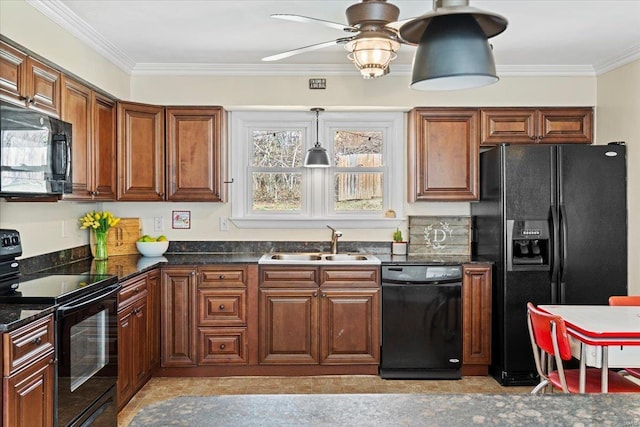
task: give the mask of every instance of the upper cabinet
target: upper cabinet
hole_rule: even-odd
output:
[[[3,42],[0,42],[0,99],[43,112],[56,117],[60,117],[61,87],[61,73]]]
[[[408,170],[408,202],[425,201],[469,201],[478,199],[479,123],[480,114],[478,109],[462,108],[416,108],[410,112],[409,119]]]
[[[63,75],[62,80],[62,91],[61,116],[62,120],[70,122],[73,127],[72,148],[73,194],[63,196],[65,199],[80,200],[116,200],[116,108],[115,101],[96,92],[83,84]]]
[[[167,200],[176,201],[203,201],[220,202],[225,200],[224,191],[226,187],[223,182],[225,172],[226,160],[224,139],[225,135],[225,112],[222,107],[175,107],[166,109]]]
[[[124,201],[161,201],[165,199],[164,174],[165,159],[164,154],[164,108],[159,106],[124,102],[118,102],[118,178],[117,199]]]
[[[481,144],[490,146],[505,143],[516,144],[523,143],[527,144],[536,143],[546,144],[569,143],[578,143],[591,144],[593,139],[593,109],[589,107],[579,108],[485,108],[481,110],[482,131]]]

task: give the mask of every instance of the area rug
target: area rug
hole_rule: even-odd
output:
[[[283,395],[230,395],[199,397],[177,397],[145,407],[134,418],[129,427],[154,426],[366,426],[439,426],[445,427],[470,426],[610,426],[623,427],[640,426],[640,394],[548,395],[504,395],[464,394],[452,395],[410,394],[287,394]]]

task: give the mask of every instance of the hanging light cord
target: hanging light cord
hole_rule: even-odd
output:
[[[315,109],[316,117],[316,141],[315,146],[318,147],[320,146],[319,139],[319,109]]]

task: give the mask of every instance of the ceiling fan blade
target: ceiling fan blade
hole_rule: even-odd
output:
[[[311,45],[287,51],[274,55],[262,58],[262,61],[275,61],[306,52],[312,51],[331,46],[338,44],[345,43],[353,38],[351,37],[346,37],[330,41]]]
[[[314,23],[321,24],[332,28],[349,32],[355,32],[360,31],[356,28],[345,24],[305,16],[292,14],[273,14],[269,16],[274,18],[293,21],[297,22],[310,23],[308,22]]]

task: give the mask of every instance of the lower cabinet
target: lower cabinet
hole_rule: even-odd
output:
[[[159,274],[156,270],[148,273],[143,273],[123,282],[118,297],[118,378],[117,393],[118,409],[123,408],[133,395],[144,386],[159,363],[159,308]]]
[[[2,355],[3,359],[2,380],[2,426],[37,426],[48,427],[53,425],[54,416],[55,370],[54,339],[54,327],[53,314],[12,331],[2,334]]]
[[[470,375],[488,375],[488,367],[491,362],[491,311],[492,303],[491,276],[492,266],[488,264],[465,264],[463,268],[462,301],[463,307],[463,374]]]
[[[260,271],[259,308],[259,363],[264,364],[379,364],[380,295],[378,268],[361,268],[347,267],[338,269],[325,267],[262,267]]]
[[[193,267],[171,267],[162,269],[161,290],[161,303],[162,307],[161,320],[161,367],[189,367],[197,365],[197,356],[196,352],[197,346],[196,324],[197,310],[197,269]]]

